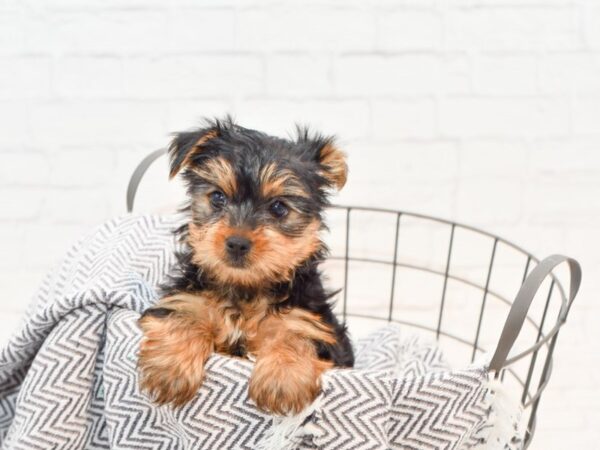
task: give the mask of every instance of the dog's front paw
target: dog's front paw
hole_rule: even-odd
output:
[[[297,414],[313,402],[320,391],[320,375],[325,370],[331,368],[332,364],[328,362],[316,360],[310,361],[283,361],[276,357],[258,358],[249,383],[249,396],[262,411],[282,415]]]
[[[138,364],[140,372],[140,386],[150,394],[157,403],[162,404],[170,403],[176,406],[182,405],[191,400],[196,394],[202,383],[204,376],[204,365],[211,353],[213,344],[209,336],[167,308],[154,308],[145,312],[139,322],[144,335],[140,347]]]

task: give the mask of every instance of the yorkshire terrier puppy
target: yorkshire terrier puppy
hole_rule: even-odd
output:
[[[145,311],[139,322],[144,335],[139,354],[141,385],[160,404],[182,405],[194,397],[202,383],[205,363],[213,351],[241,357],[254,356],[255,364],[249,384],[249,397],[264,411],[279,414],[297,413],[313,401],[320,391],[319,376],[332,366],[351,367],[354,361],[352,348],[345,327],[334,316],[330,302],[331,294],[324,289],[318,267],[327,252],[318,234],[323,229],[322,212],[327,203],[328,190],[342,188],[346,180],[347,168],[344,156],[331,139],[299,130],[296,140],[286,140],[241,127],[228,119],[209,123],[205,128],[177,134],[170,146],[171,178],[181,171],[187,186],[190,202],[183,210],[189,214],[189,222],[176,231],[186,250],[179,254],[176,270],[162,288],[164,296],[157,305]]]

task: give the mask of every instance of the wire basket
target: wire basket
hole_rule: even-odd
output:
[[[397,323],[434,337],[454,365],[463,366],[484,354],[493,355],[489,364],[490,373],[519,395],[527,425],[523,439],[525,449],[530,445],[536,428],[538,407],[553,370],[553,354],[560,329],[564,324],[580,283],[581,273],[578,263],[571,259],[556,255],[541,261],[514,243],[478,228],[426,215],[394,210],[353,206],[332,206],[327,212],[326,220],[330,230],[325,239],[332,253],[323,266],[330,288],[341,288],[335,311],[348,323],[350,331],[355,337],[385,323]],[[136,192],[143,175],[153,161],[165,153],[162,149],[150,154],[138,165],[130,181],[127,194],[127,210],[132,211]],[[569,262],[570,290],[566,292],[561,281],[565,275],[554,270],[561,262]],[[516,356],[507,357],[516,341]]]
[[[509,241],[474,227],[430,216],[408,212],[364,207],[334,206],[329,214],[330,236],[338,236],[338,242],[331,242],[332,252],[324,272],[334,278],[333,286],[343,286],[337,312],[348,322],[351,331],[362,326],[393,322],[417,329],[436,337],[446,353],[457,355],[456,363],[475,360],[480,354],[492,352],[497,345],[513,346],[498,339],[517,294],[539,261],[535,256]],[[572,282],[575,291],[567,297],[559,276],[551,273],[542,289],[536,289],[536,297],[544,297],[542,301],[525,313],[523,329],[515,330],[514,339],[524,347],[517,355],[501,362],[501,370],[494,371],[498,378],[518,392],[526,416],[525,449],[529,446],[535,430],[537,409],[552,372],[554,350],[559,329],[565,321],[579,281]],[[421,282],[402,292],[402,283],[411,284],[417,276]],[[411,314],[410,308],[421,307],[417,314]],[[368,294],[356,287],[367,286]],[[421,248],[429,241],[429,248]],[[403,240],[403,234],[410,235]]]

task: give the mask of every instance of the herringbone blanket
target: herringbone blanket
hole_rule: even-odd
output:
[[[238,448],[413,449],[462,449],[479,445],[488,420],[489,406],[486,370],[476,366],[464,370],[448,371],[437,348],[416,339],[402,339],[397,328],[385,328],[356,344],[357,367],[352,370],[333,370],[323,376],[323,394],[300,418],[280,419],[259,412],[247,397],[247,383],[253,363],[215,354],[208,363],[208,376],[196,399],[183,408],[157,407],[138,387],[136,356],[141,335],[136,323],[140,313],[157,299],[156,288],[173,262],[175,217],[127,216],[106,223],[75,245],[39,290],[19,330],[0,350],[0,443],[4,449],[178,449],[195,448],[218,449]]]

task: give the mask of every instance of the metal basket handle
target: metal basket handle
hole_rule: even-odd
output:
[[[511,364],[517,360],[537,350],[555,336],[566,319],[572,303],[576,296],[580,286],[582,274],[580,265],[576,260],[562,255],[552,255],[541,261],[525,280],[520,289],[511,307],[497,346],[489,366],[489,370],[498,373],[502,368]],[[551,273],[554,268],[563,262],[567,262],[570,270],[570,289],[568,299],[563,296],[557,322],[550,332],[533,346],[525,351],[507,360],[509,353],[515,342],[526,319],[529,308],[538,290],[545,279]]]
[[[166,149],[162,148],[154,151],[145,157],[138,165],[131,176],[128,186],[126,196],[126,200],[127,212],[132,212],[136,193],[142,178],[147,170],[152,164],[156,160],[163,155],[167,153]]]

